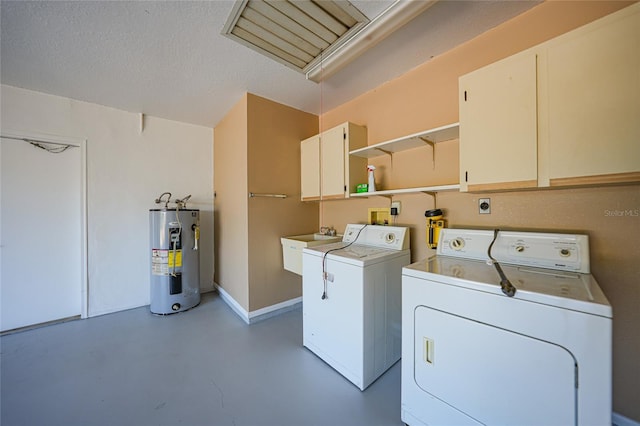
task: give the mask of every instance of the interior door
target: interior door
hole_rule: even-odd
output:
[[[61,153],[53,153],[21,140],[2,138],[0,148],[0,261],[1,265],[0,282],[1,308],[0,327],[4,331],[80,315],[82,311],[83,276],[83,192],[82,154],[80,146],[73,146]],[[61,145],[40,144],[51,149]]]

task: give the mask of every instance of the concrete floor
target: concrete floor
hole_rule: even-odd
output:
[[[1,404],[0,423],[4,426],[136,425],[305,426],[403,425],[400,418],[400,366],[399,362],[363,392],[302,346],[302,311],[298,309],[248,326],[214,293],[204,294],[201,305],[187,312],[163,317],[152,315],[146,307],[88,319],[68,322],[3,336],[1,340]]]

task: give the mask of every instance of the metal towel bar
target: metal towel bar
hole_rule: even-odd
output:
[[[285,194],[259,194],[251,192],[249,192],[249,196],[250,198],[257,197],[261,197],[280,198],[287,198],[287,195]]]

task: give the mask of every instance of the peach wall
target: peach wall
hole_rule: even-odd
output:
[[[324,128],[330,128],[347,120],[368,126],[369,145],[458,121],[458,106],[457,93],[459,76],[536,45],[620,9],[634,2],[602,1],[548,1],[517,17],[440,56],[434,58],[397,79],[386,83],[367,93],[323,114],[321,118]]]
[[[248,173],[248,191],[256,193],[288,195],[286,199],[279,199],[258,197],[249,199],[248,211],[249,245],[249,312],[297,298],[302,296],[301,277],[283,269],[282,248],[279,237],[312,233],[318,230],[318,207],[313,203],[301,203],[300,198],[300,141],[316,133],[318,128],[318,117],[254,95],[248,94],[248,151],[247,155]]]
[[[492,215],[478,215],[477,195],[443,191],[434,197],[422,193],[397,196],[393,198],[403,204],[397,224],[411,227],[413,261],[432,255],[433,251],[426,247],[424,211],[436,206],[444,209],[451,227],[500,227],[505,229],[556,230],[590,234],[592,271],[612,304],[614,313],[613,371],[614,411],[640,422],[640,407],[637,403],[637,387],[640,377],[637,361],[640,357],[640,308],[640,269],[637,265],[640,254],[640,217],[632,215],[614,216],[611,211],[636,212],[640,209],[640,185],[627,186],[484,194],[492,199]],[[368,129],[369,145],[458,121],[458,77],[464,74],[550,39],[627,6],[633,2],[597,1],[547,1],[525,13],[446,53],[427,62],[414,70],[324,114],[321,118],[324,127],[329,128],[345,121],[366,125]],[[383,168],[379,177],[391,187],[414,186],[443,183],[458,183],[457,140],[436,146],[436,165],[434,170],[430,148],[419,148],[393,158],[393,164],[384,164],[388,159],[375,159]],[[391,201],[381,196],[365,199],[325,202],[320,203],[320,223],[343,229],[347,222],[365,222],[368,207],[388,207]]]
[[[318,209],[315,203],[301,203],[300,198],[300,141],[316,133],[318,128],[318,117],[251,94],[245,94],[214,129],[214,179],[216,219],[215,223],[216,283],[251,317],[251,312],[302,297],[301,277],[283,269],[281,237],[311,233],[318,230]],[[249,197],[249,192],[257,194],[284,194],[288,198]]]
[[[215,246],[215,282],[247,311],[249,306],[248,275],[248,248],[247,169],[247,96],[245,95],[229,112],[214,129],[214,203],[215,219],[214,224]]]

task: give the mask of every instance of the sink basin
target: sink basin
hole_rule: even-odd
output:
[[[337,241],[339,241],[343,238],[340,236],[336,236],[338,235],[332,236],[331,236],[319,233],[315,233],[314,235],[313,233],[314,240],[333,240],[337,239]]]
[[[281,242],[283,250],[283,257],[284,269],[302,276],[302,250],[306,247],[310,247],[338,242],[342,240],[342,236],[329,236],[318,233],[313,234],[309,234],[281,237]]]

